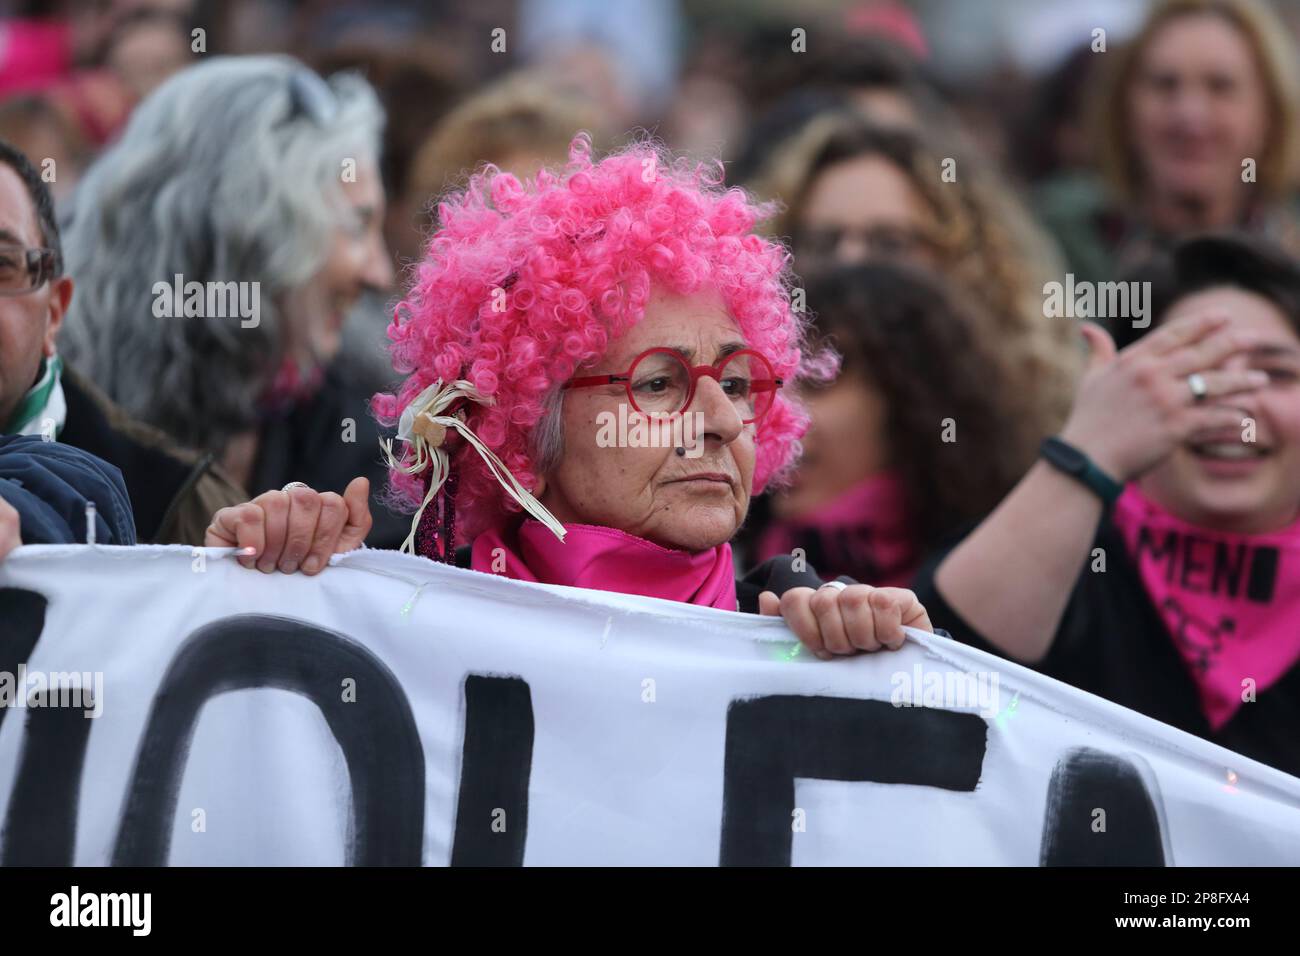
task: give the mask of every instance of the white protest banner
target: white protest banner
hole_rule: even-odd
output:
[[[1300,781],[1014,665],[930,635],[914,635],[902,650],[825,663],[802,651],[779,620],[597,592],[518,583],[391,553],[355,551],[317,577],[256,573],[213,550],[82,547],[22,547],[0,565],[0,770],[0,862],[7,864],[968,864],[1300,864]]]

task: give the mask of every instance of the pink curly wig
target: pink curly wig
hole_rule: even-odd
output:
[[[836,361],[830,353],[807,353],[808,321],[791,309],[789,257],[785,247],[752,233],[756,224],[775,210],[751,203],[741,189],[722,189],[716,167],[672,161],[652,143],[641,143],[594,162],[589,138],[581,133],[571,144],[569,164],[558,174],[542,170],[528,183],[488,165],[470,179],[467,189],[444,196],[438,206],[438,227],[388,330],[395,370],[408,376],[396,395],[376,394],[372,406],[381,423],[392,425],[409,402],[431,383],[464,378],[496,400],[493,407],[469,405],[466,422],[529,490],[537,478],[530,435],[559,386],[643,317],[653,283],[680,295],[715,287],[749,345],[765,354],[786,382],[832,375]],[[463,444],[452,454],[459,478],[457,510],[461,533],[468,539],[507,522],[518,509],[473,450]],[[761,423],[756,438],[755,494],[788,470],[796,458],[808,416],[785,389]],[[392,499],[413,509],[423,497],[422,481],[391,472]]]

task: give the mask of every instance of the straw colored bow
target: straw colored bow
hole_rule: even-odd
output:
[[[402,412],[398,424],[397,438],[413,446],[414,453],[405,464],[393,450],[392,440],[380,440],[389,468],[414,477],[433,467],[428,490],[413,520],[410,533],[400,548],[403,553],[415,554],[415,537],[422,514],[447,479],[450,465],[444,444],[448,429],[454,429],[476,450],[505,491],[527,512],[546,526],[563,542],[565,535],[565,528],[532,494],[519,483],[504,464],[465,423],[462,411],[449,415],[444,412],[462,398],[487,406],[494,404],[493,398],[480,392],[468,381],[458,380],[445,387],[440,379],[420,393]]]

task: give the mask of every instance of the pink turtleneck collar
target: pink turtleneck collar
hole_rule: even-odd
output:
[[[670,549],[616,529],[580,524],[565,524],[566,539],[563,543],[539,521],[528,519],[511,529],[481,533],[473,543],[471,565],[474,570],[503,575],[513,579],[647,596],[735,611],[738,605],[731,546],[725,543],[700,553]]]

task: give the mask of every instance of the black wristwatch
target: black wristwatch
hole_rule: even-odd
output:
[[[1049,437],[1044,440],[1040,448],[1040,456],[1055,468],[1086,486],[1109,506],[1123,493],[1124,486],[1098,467],[1083,451],[1056,437]]]

